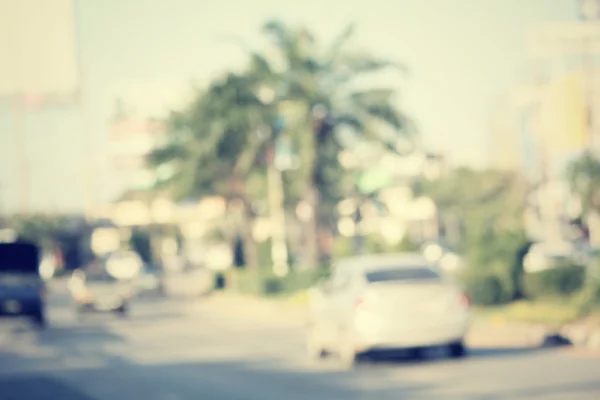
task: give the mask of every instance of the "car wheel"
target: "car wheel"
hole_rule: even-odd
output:
[[[85,314],[86,311],[84,306],[82,305],[75,305],[74,310],[75,315],[78,320],[82,320],[84,318]]]
[[[127,304],[122,304],[120,307],[115,310],[115,311],[119,317],[124,318],[128,317],[129,310]]]
[[[411,360],[419,360],[423,359],[424,355],[424,349],[422,348],[412,348],[407,351],[407,358]]]
[[[42,308],[37,310],[32,315],[32,320],[36,327],[36,328],[41,329],[45,329],[47,326],[47,321],[46,317],[45,312]]]
[[[462,340],[457,342],[451,343],[448,347],[449,354],[451,358],[461,358],[467,355],[467,350]]]
[[[348,332],[343,334],[339,342],[338,356],[344,368],[353,368],[357,366],[359,362],[359,358],[351,332]]]
[[[319,339],[314,326],[312,326],[307,329],[306,336],[306,350],[308,355],[310,359],[314,360],[318,360],[322,359],[326,357],[326,352],[322,344]]]

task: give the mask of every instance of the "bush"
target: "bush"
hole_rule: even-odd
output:
[[[569,263],[562,263],[554,268],[539,272],[525,275],[523,283],[525,294],[528,298],[535,299],[546,297],[566,296],[571,295],[583,288],[585,284],[586,268],[582,266]]]
[[[465,279],[466,290],[475,305],[488,306],[503,304],[507,302],[510,298],[510,297],[502,283],[502,280],[496,275],[489,273],[482,273],[478,274],[472,274]]]
[[[241,293],[256,295],[263,295],[278,291],[277,283],[275,283],[278,279],[272,272],[264,270],[255,271],[243,270],[235,270],[230,273],[234,276],[233,282],[235,282],[233,289]]]
[[[570,302],[560,301],[540,301],[534,302],[521,300],[521,301],[514,302],[504,309],[502,314],[504,318],[511,320],[556,325],[561,325],[579,319],[582,314],[580,308]]]
[[[414,252],[419,250],[419,246],[410,240],[409,236],[405,236],[403,240],[398,243],[393,245],[389,244],[378,234],[373,234],[364,236],[364,252],[371,254],[406,252]],[[339,236],[334,239],[333,254],[334,258],[342,258],[356,255],[356,240],[357,239]]]
[[[320,267],[322,268],[299,270],[292,270],[286,277],[282,278],[282,286],[283,290],[286,294],[293,293],[307,289],[315,285],[321,280],[329,275],[329,268]]]
[[[465,253],[468,264],[472,269],[476,270],[480,277],[486,275],[493,275],[498,278],[503,289],[504,295],[509,297],[504,301],[519,299],[523,294],[522,282],[523,268],[523,258],[530,244],[526,239],[525,235],[520,231],[515,232],[507,231],[503,231],[487,237],[483,236],[477,236],[465,246]]]
[[[328,274],[328,270],[324,268],[316,268],[318,269],[296,270],[292,270],[289,274],[284,277],[278,277],[272,271],[265,269],[254,271],[240,270],[233,272],[235,275],[235,290],[242,293],[260,296],[286,295],[307,289],[315,285],[317,282]]]

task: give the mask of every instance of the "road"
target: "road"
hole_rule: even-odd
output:
[[[470,357],[456,362],[435,354],[422,361],[406,360],[372,363],[351,371],[343,371],[334,360],[318,364],[306,360],[303,353],[302,335],[297,326],[264,318],[258,319],[224,312],[207,300],[191,302],[177,301],[141,301],[133,307],[131,320],[122,320],[109,316],[93,316],[78,322],[69,310],[65,292],[61,286],[52,289],[51,325],[47,331],[36,333],[23,321],[0,322],[0,399],[5,400],[21,399],[102,400],[129,399],[163,400],[214,399],[234,400],[359,399],[474,399],[482,400],[515,399],[600,399],[600,359],[597,355],[561,349],[473,347]]]

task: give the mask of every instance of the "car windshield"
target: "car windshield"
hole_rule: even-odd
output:
[[[426,267],[401,267],[397,268],[387,268],[378,270],[374,270],[366,273],[366,278],[369,283],[373,283],[397,281],[407,281],[422,280],[426,281],[439,280],[440,276],[434,271]]]
[[[0,274],[30,274],[38,275],[39,271],[39,254],[38,249],[33,243],[23,243],[0,243]]]

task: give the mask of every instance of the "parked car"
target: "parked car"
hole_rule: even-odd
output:
[[[470,299],[460,289],[433,269],[423,256],[412,254],[393,254],[355,257],[340,261],[334,266],[332,276],[312,291],[306,338],[307,350],[312,357],[319,358],[331,353],[337,354],[346,365],[352,365],[364,354],[405,350],[420,352],[423,348],[445,346],[452,357],[463,357],[466,353],[464,338],[468,330],[470,317]]]
[[[22,316],[29,317],[38,328],[46,328],[45,298],[45,286],[39,270],[40,262],[40,253],[38,248],[35,244],[27,242],[14,242],[10,243],[0,243],[0,317],[15,317]]]
[[[133,293],[132,285],[126,281],[118,279],[112,275],[102,266],[94,265],[95,266],[74,271],[69,283],[69,288],[75,307],[77,313],[81,315],[87,312],[110,312],[115,313],[121,316],[126,316],[129,309],[129,303]]]
[[[214,273],[208,269],[202,267],[189,265],[182,269],[177,271],[166,271],[164,277],[164,291],[166,296],[171,297],[193,298],[202,296],[208,294],[212,289],[214,281]]]

